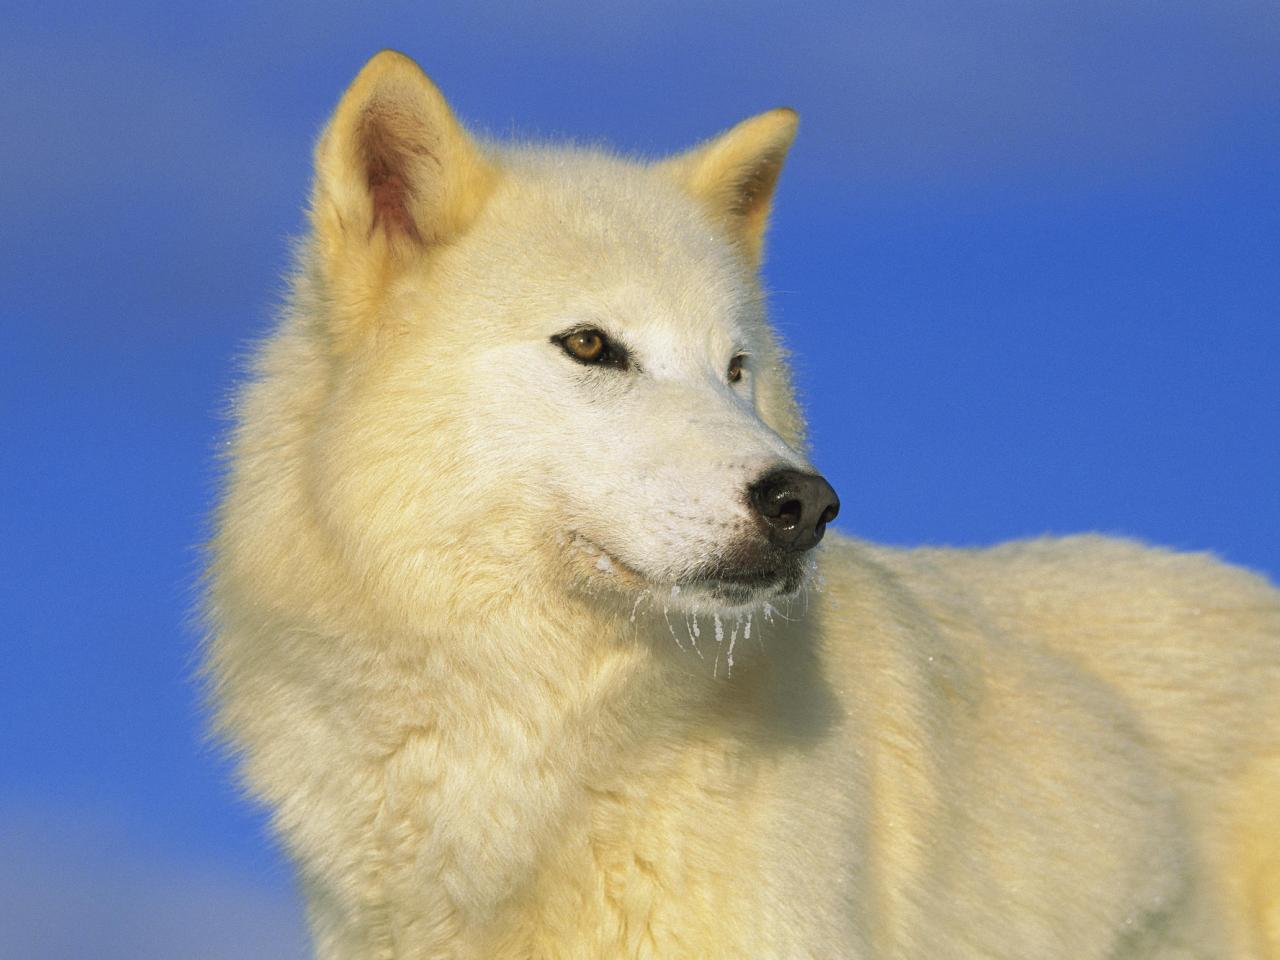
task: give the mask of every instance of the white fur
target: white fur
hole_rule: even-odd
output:
[[[1032,541],[983,551],[895,551],[829,534],[799,595],[763,589],[748,602],[727,606],[696,573],[753,530],[744,488],[769,467],[809,467],[781,352],[765,321],[756,268],[768,197],[795,119],[774,111],[666,165],[640,165],[595,151],[474,145],[416,66],[382,53],[352,86],[318,148],[313,236],[302,245],[291,302],[240,394],[210,570],[208,670],[221,731],[241,754],[245,783],[265,804],[304,881],[317,955],[325,960],[449,958],[1279,958],[1280,944],[1280,594],[1261,579],[1211,560],[1095,537]],[[629,346],[640,368],[623,372],[575,364],[550,338],[578,324],[599,327]],[[364,193],[368,151],[385,148],[412,189]],[[749,355],[743,381],[728,383],[726,365],[740,351]]]

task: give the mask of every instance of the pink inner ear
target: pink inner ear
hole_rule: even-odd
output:
[[[370,228],[370,236],[381,225],[389,235],[398,232],[418,243],[422,242],[418,227],[407,209],[413,197],[407,183],[401,175],[383,166],[370,166],[368,173],[368,182],[372,207],[372,222]]]
[[[361,151],[372,210],[370,237],[380,226],[391,236],[398,233],[420,244],[424,241],[413,209],[420,199],[416,195],[414,177],[422,175],[420,160],[425,157],[438,164],[438,160],[425,142],[410,131],[412,120],[393,110],[375,103],[370,105],[363,117],[359,134]]]

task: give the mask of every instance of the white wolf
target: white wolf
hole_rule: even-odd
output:
[[[1031,541],[981,551],[885,549],[833,534],[813,550],[837,508],[834,492],[811,468],[780,348],[766,323],[757,271],[771,194],[797,121],[789,109],[763,113],[677,158],[645,165],[597,151],[479,143],[464,131],[431,81],[406,57],[385,51],[359,73],[317,144],[310,236],[302,246],[290,304],[241,393],[210,566],[208,670],[219,723],[301,874],[319,958],[1037,958],[1280,958],[1280,594],[1262,579],[1214,561],[1096,537]]]

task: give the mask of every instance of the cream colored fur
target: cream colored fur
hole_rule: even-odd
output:
[[[765,113],[675,160],[648,166],[590,150],[478,144],[411,60],[383,52],[355,80],[318,145],[311,235],[301,247],[291,302],[239,396],[210,568],[208,670],[220,733],[240,752],[245,783],[264,803],[304,882],[317,956],[326,960],[456,958],[1064,958],[1280,958],[1280,594],[1260,578],[1212,560],[1091,536],[1011,544],[987,550],[892,550],[829,534],[803,592],[728,603],[694,581],[700,565],[750,528],[744,486],[772,464],[806,468],[802,425],[755,277],[770,197],[796,122],[790,110]],[[577,323],[623,337],[641,361],[639,371],[584,370],[549,339]],[[742,383],[724,379],[735,354],[748,355]]]

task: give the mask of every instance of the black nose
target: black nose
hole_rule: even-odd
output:
[[[768,472],[749,488],[749,499],[762,523],[763,530],[773,545],[796,551],[803,551],[815,546],[823,537],[826,525],[838,515],[839,501],[834,490],[822,476],[784,469]]]

